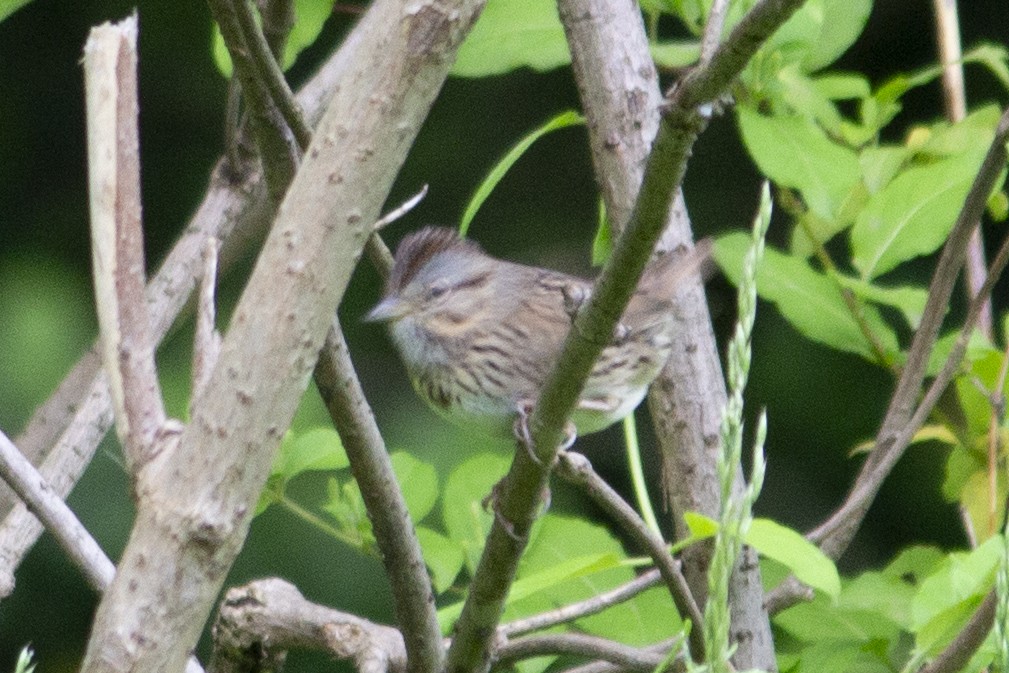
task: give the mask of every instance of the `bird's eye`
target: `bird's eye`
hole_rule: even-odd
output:
[[[436,283],[429,286],[427,293],[428,299],[436,299],[445,295],[450,289],[448,285],[441,283]]]

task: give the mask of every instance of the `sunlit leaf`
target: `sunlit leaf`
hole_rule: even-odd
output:
[[[659,66],[666,68],[684,68],[697,62],[700,55],[700,44],[693,41],[666,41],[668,42],[653,43],[649,45],[649,50],[655,63]]]
[[[332,0],[295,0],[295,22],[286,42],[282,67],[285,70],[291,67],[301,52],[316,41],[327,19],[332,13]],[[232,62],[217,24],[214,23],[212,53],[219,71],[226,77],[230,77],[232,72]],[[257,21],[260,16],[256,13]]]
[[[928,296],[927,290],[922,288],[907,286],[885,286],[878,283],[873,283],[841,274],[835,274],[835,278],[842,286],[852,291],[856,297],[877,304],[894,308],[900,311],[911,329],[917,329],[923,315]]]
[[[460,235],[465,237],[469,226],[479,209],[503,177],[514,164],[529,148],[536,140],[553,131],[575,125],[584,123],[584,118],[575,111],[566,111],[557,115],[525,136],[509,150],[505,156],[497,162],[488,175],[479,186],[466,208],[460,222],[459,229]]]
[[[419,525],[416,529],[418,540],[421,546],[426,564],[430,570],[435,591],[439,594],[443,593],[451,587],[463,566],[464,560],[464,554],[459,543],[429,528]]]
[[[555,3],[548,0],[489,0],[476,23],[459,49],[450,74],[461,77],[481,77],[503,74],[524,67],[543,72],[566,65],[570,62],[570,55],[562,26],[559,20]]]
[[[912,627],[916,630],[923,628],[944,611],[969,601],[981,598],[992,586],[995,569],[1002,552],[1003,543],[1000,536],[995,536],[975,549],[968,552],[954,552],[948,555],[930,575],[923,580],[916,593],[912,607]]]
[[[32,0],[0,0],[0,21],[5,19],[19,9],[28,4]]]
[[[438,477],[434,466],[419,460],[407,452],[395,452],[390,457],[394,471],[403,493],[411,518],[416,522],[422,520],[434,507],[439,495]]]
[[[933,252],[943,244],[957,217],[982,158],[973,154],[943,160],[929,165],[913,167],[904,171],[889,184],[870,198],[869,202],[859,215],[851,232],[853,262],[865,278],[874,278],[913,258]]]
[[[845,201],[859,183],[860,169],[857,155],[851,150],[832,141],[809,119],[798,116],[765,116],[744,106],[736,108],[739,126],[748,150],[762,172],[777,184],[797,189],[810,209],[819,216],[828,219],[837,218]]]
[[[508,459],[497,454],[483,453],[469,459],[453,471],[446,480],[442,503],[442,512],[447,534],[462,545],[469,571],[475,570],[484,543],[484,539],[491,526],[493,515],[484,507],[483,502],[491,493],[495,485],[508,470]]]
[[[838,597],[841,589],[839,576],[835,565],[817,546],[792,529],[765,518],[755,518],[746,536],[746,543],[754,547],[761,554],[771,558],[789,567],[799,580],[812,587],[821,591],[834,598]]]
[[[853,353],[874,361],[875,354],[868,340],[845,303],[836,282],[809,266],[804,260],[781,253],[768,246],[758,276],[758,295],[764,299],[773,302],[785,318],[802,334],[812,340],[842,351]],[[737,282],[745,252],[749,243],[749,236],[738,231],[715,240],[714,259],[733,283]],[[896,335],[872,306],[864,306],[862,312],[864,320],[888,356],[895,357],[899,349]]]
[[[287,438],[283,441],[279,450],[279,460],[278,467],[285,478],[290,479],[304,472],[342,469],[350,465],[339,436],[333,428],[320,427]]]

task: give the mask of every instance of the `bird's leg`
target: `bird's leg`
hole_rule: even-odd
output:
[[[533,450],[533,442],[528,424],[529,418],[533,410],[533,403],[528,400],[522,400],[517,405],[517,414],[514,426],[514,433],[518,441],[522,444],[531,460],[542,468],[543,463]],[[564,429],[565,437],[559,447],[560,452],[569,449],[577,438],[577,430],[572,421],[568,420]]]

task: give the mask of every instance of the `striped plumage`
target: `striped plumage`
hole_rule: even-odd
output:
[[[428,227],[405,238],[396,250],[395,263],[382,300],[368,315],[369,320],[388,321],[392,337],[417,392],[435,411],[457,424],[502,436],[511,433],[518,409],[532,404],[569,331],[575,311],[588,296],[592,286],[590,282],[561,273],[495,259],[471,241],[459,239],[454,230]],[[599,431],[633,411],[670,354],[670,299],[683,276],[697,269],[697,264],[677,264],[667,255],[651,263],[614,336],[593,369],[572,420],[580,434]]]

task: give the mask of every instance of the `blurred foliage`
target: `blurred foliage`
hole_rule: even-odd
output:
[[[983,103],[1004,96],[1005,54],[984,40],[1000,39],[1009,29],[1005,7],[994,2],[963,3],[964,44],[970,45],[968,79],[971,116],[956,125],[942,122],[928,3],[810,0],[754,60],[734,92],[739,105],[700,138],[684,189],[698,236],[740,229],[750,220],[760,172],[775,182],[781,217],[761,273],[762,312],[754,338],[752,405],[768,407],[770,472],[758,510],[799,530],[821,519],[842,498],[857,464],[848,452],[875,430],[908,338],[921,314],[928,269],[919,259],[940,245],[993,130],[997,109]],[[15,13],[24,2],[0,3],[0,120],[0,213],[0,427],[12,437],[95,336],[88,272],[80,49],[89,26],[131,12],[126,2],[63,3],[41,0]],[[992,585],[1001,542],[987,520],[987,400],[976,385],[993,386],[1001,354],[984,340],[974,341],[957,388],[970,431],[966,438],[935,423],[888,481],[847,563],[836,599],[824,593],[774,619],[782,671],[895,670],[936,653]],[[411,217],[390,227],[393,240],[423,222],[454,223],[497,160],[537,124],[579,104],[554,3],[543,0],[491,0],[460,57],[390,197],[391,205],[428,182],[432,192]],[[310,598],[381,621],[391,621],[390,602],[359,498],[317,395],[310,389],[280,453],[246,546],[228,581],[233,584],[272,573],[290,578]],[[480,504],[506,468],[511,443],[477,439],[445,426],[417,401],[388,347],[356,320],[377,294],[375,273],[361,268],[341,309],[362,378],[403,480],[447,620],[476,561],[491,517]],[[154,267],[199,201],[209,169],[220,152],[225,86],[208,10],[200,3],[139,2],[143,186],[150,266]],[[498,182],[472,221],[472,234],[497,255],[587,273],[593,238],[603,256],[607,242],[583,132],[544,135]],[[634,560],[581,496],[557,485],[550,510],[537,525],[505,618],[511,619],[578,600],[630,578]],[[23,644],[32,641],[40,671],[76,670],[95,598],[52,542],[44,537],[19,572],[16,595],[0,604],[0,670],[12,670]],[[69,502],[114,558],[125,543],[132,517],[128,485],[111,446],[102,449]],[[701,0],[656,0],[642,3],[664,85],[673,83],[666,70],[693,63],[706,3]],[[357,7],[299,1],[299,20],[286,61],[296,86],[347,32]],[[670,636],[680,625],[663,589],[653,589],[621,607],[578,621],[577,629],[643,643]],[[188,392],[188,327],[171,334],[158,359],[172,412],[184,417]],[[814,556],[780,528],[768,533],[779,555],[762,563],[768,587]],[[578,441],[611,484],[627,485],[615,432]],[[962,503],[987,541],[972,552],[946,553],[939,548],[966,546],[954,508]],[[731,281],[745,242],[731,233],[720,239],[716,255]],[[729,330],[728,287],[718,280],[709,287],[717,328]],[[222,306],[229,307],[243,280],[241,267],[222,285]],[[852,291],[863,308],[860,325],[840,298],[840,287]],[[825,246],[839,271],[808,258]],[[990,211],[1004,218],[1005,195],[995,194]],[[727,31],[752,1],[734,3]],[[975,671],[995,653],[987,646],[971,664]],[[951,309],[951,327],[963,308],[959,301]]]

